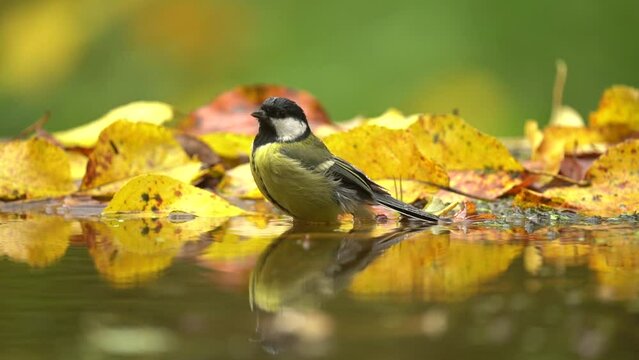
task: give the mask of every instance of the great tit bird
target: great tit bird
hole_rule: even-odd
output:
[[[263,102],[259,109],[251,114],[259,123],[259,131],[253,143],[250,165],[254,179],[261,193],[277,207],[297,220],[311,222],[334,223],[340,214],[351,213],[358,221],[369,221],[374,219],[374,214],[370,208],[374,205],[381,205],[394,210],[405,216],[431,223],[438,223],[438,217],[391,197],[387,191],[367,177],[364,173],[342,159],[333,155],[321,140],[312,133],[303,110],[294,102],[288,99],[279,97],[270,97]]]

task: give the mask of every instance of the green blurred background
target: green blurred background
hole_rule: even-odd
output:
[[[91,121],[115,106],[141,99],[166,101],[186,112],[203,105],[225,89],[248,83],[277,83],[308,90],[318,97],[336,121],[359,115],[376,115],[392,105],[406,112],[445,112],[457,107],[464,118],[480,128],[496,135],[521,135],[524,119],[548,120],[556,58],[564,58],[570,70],[564,100],[585,116],[594,109],[604,88],[616,83],[639,85],[638,1],[473,1],[424,1],[398,0],[391,2],[353,1],[216,1],[194,0],[170,1],[130,0],[125,1],[73,0],[3,0],[0,4],[0,136],[13,136],[50,109],[53,116],[46,128],[56,130]]]

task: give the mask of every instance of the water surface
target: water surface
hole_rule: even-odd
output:
[[[235,218],[230,220],[198,219],[187,221],[162,219],[102,220],[70,220],[59,216],[35,215],[0,215],[0,359],[297,359],[301,358],[364,359],[636,359],[639,351],[639,227],[626,224],[551,226],[541,228],[464,225],[398,231],[392,224],[369,228],[294,228],[283,219]]]

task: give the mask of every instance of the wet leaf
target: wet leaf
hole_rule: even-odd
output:
[[[81,191],[101,187],[91,193],[94,195],[98,194],[107,196],[112,194],[125,181],[135,176],[150,173],[159,173],[173,176],[184,182],[190,182],[201,175],[200,163],[191,159],[174,138],[170,130],[156,125],[145,123],[133,123],[126,121],[118,121],[111,125],[102,132],[95,148],[90,155],[86,173],[81,186]],[[105,186],[115,184],[117,186]]]
[[[376,180],[385,179],[418,180],[446,186],[448,185],[448,177],[443,167],[425,156],[419,151],[412,134],[405,130],[395,130],[379,126],[366,124],[348,131],[331,135],[325,139],[326,146],[336,155],[348,161],[360,169],[370,177]],[[431,192],[436,190],[432,187],[428,186]]]
[[[66,147],[77,147],[90,148],[95,146],[102,131],[117,121],[122,120],[126,120],[130,122],[142,122],[160,125],[173,118],[174,114],[171,106],[167,104],[159,102],[144,102],[140,101],[131,103],[119,107],[112,110],[100,118],[92,122],[66,131],[54,132],[53,136]]]
[[[276,85],[255,85],[238,87],[220,95],[209,104],[202,107],[193,112],[189,120],[180,124],[182,129],[192,133],[203,134],[214,132],[228,132],[252,135],[257,134],[257,121],[249,114],[257,109],[266,98],[274,96],[289,98],[302,107],[312,128],[317,127],[322,124],[330,124],[329,118],[321,105],[310,93],[303,91]]]
[[[629,140],[610,148],[607,152],[594,162],[586,174],[586,179],[590,181],[592,185],[588,187],[582,187],[574,186],[549,189],[543,193],[543,198],[557,198],[564,202],[566,207],[570,207],[586,215],[610,217],[626,214],[635,214],[639,208],[639,140]],[[554,206],[555,202],[551,202],[550,206]]]
[[[174,212],[179,212],[206,217],[229,217],[244,214],[243,210],[232,205],[222,198],[215,194],[163,175],[141,175],[131,180],[117,192],[104,210],[103,215],[127,213],[143,216],[150,216],[167,215]]]
[[[72,180],[69,159],[66,153],[58,147],[42,139],[34,138],[26,141],[13,141],[0,143],[0,199],[9,200],[24,198],[28,199],[58,196],[68,194],[75,189]]]
[[[14,261],[26,263],[33,267],[47,267],[62,257],[66,252],[72,232],[71,222],[60,217],[55,217],[36,214],[30,214],[23,218],[4,215],[0,217],[0,256],[6,256]]]

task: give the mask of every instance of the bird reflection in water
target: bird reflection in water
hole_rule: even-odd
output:
[[[349,285],[354,275],[363,270],[387,249],[425,228],[413,228],[391,229],[378,226],[362,225],[347,232],[338,228],[297,225],[277,238],[260,256],[251,276],[249,291],[251,308],[256,312],[258,340],[267,352],[276,353],[288,349],[308,355],[321,355],[328,350],[329,339],[333,329],[333,319],[319,308],[322,300],[334,296]]]

